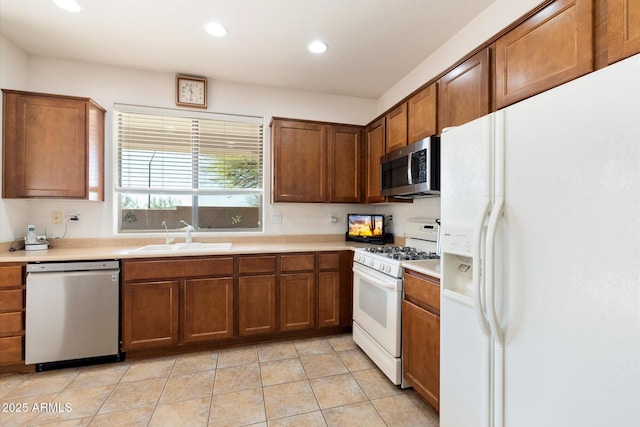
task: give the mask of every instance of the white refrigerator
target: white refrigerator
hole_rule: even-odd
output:
[[[440,427],[583,427],[594,426],[640,427],[640,54],[625,60],[477,120],[443,132],[441,143],[441,195],[442,249]]]

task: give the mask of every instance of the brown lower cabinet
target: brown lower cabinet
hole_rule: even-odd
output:
[[[122,260],[122,347],[123,351],[154,350],[204,342],[221,342],[224,346],[236,339],[272,339],[283,333],[314,334],[322,328],[332,328],[336,331],[349,327],[351,323],[351,251],[318,252],[172,258]]]
[[[123,275],[122,306],[122,351],[146,350],[174,346],[181,344],[230,338],[234,336],[233,310],[234,304],[234,257],[195,257],[178,259],[174,258],[138,260],[124,260],[122,264]]]
[[[439,279],[413,272],[409,270],[405,270],[404,284],[405,288],[405,294],[402,304],[402,334],[403,376],[426,401],[437,410],[439,410],[440,354]]]
[[[0,266],[0,365],[10,365],[23,363],[24,359],[24,340],[25,330],[24,326],[25,300],[24,296],[25,290],[25,264],[19,263],[8,263]]]

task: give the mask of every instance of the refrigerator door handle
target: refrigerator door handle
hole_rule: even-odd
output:
[[[499,323],[495,301],[495,255],[496,239],[498,224],[503,213],[504,207],[504,196],[497,196],[489,219],[487,233],[485,255],[485,300],[487,307],[487,316],[491,334],[500,347],[504,347],[504,333]]]
[[[473,292],[473,301],[476,314],[482,333],[486,336],[491,336],[491,331],[486,314],[486,309],[483,294],[484,294],[483,277],[481,265],[481,257],[483,238],[484,224],[490,208],[491,204],[488,199],[484,204],[481,215],[477,216],[477,222],[474,227],[474,239],[472,251],[472,270]]]

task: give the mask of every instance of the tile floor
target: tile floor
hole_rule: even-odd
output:
[[[405,426],[438,427],[438,415],[410,389],[402,390],[392,385],[359,348],[353,342],[349,334],[327,337],[263,344],[220,350],[37,373],[0,375],[0,423],[1,427],[18,426],[188,426],[349,426]]]

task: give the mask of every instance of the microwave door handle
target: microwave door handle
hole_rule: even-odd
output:
[[[413,184],[412,179],[412,153],[409,153],[407,157],[408,162],[407,167],[407,172],[408,184],[411,185]]]

